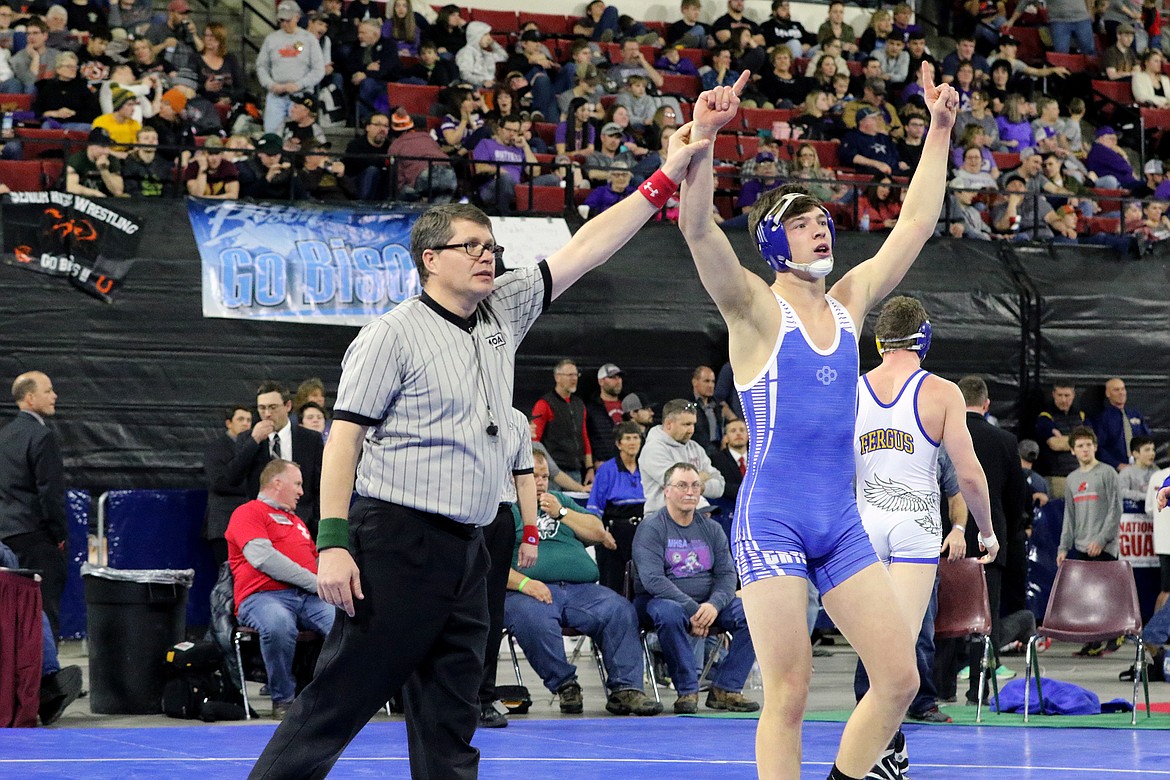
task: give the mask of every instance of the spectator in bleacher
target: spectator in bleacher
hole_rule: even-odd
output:
[[[483,126],[484,122],[480,112],[483,108],[482,102],[472,90],[462,87],[453,87],[440,95],[445,111],[439,130],[438,139],[445,152],[452,155],[468,156],[471,151],[467,147],[470,140]]]
[[[856,129],[847,132],[841,146],[841,158],[844,163],[863,172],[874,174],[897,175],[909,169],[907,165],[899,159],[896,147],[890,135],[880,132],[881,122],[881,115],[878,109],[871,105],[865,105],[855,113]]]
[[[129,61],[136,79],[143,79],[149,75],[154,75],[168,83],[178,74],[177,69],[169,60],[155,54],[149,42],[142,38],[132,41],[130,48],[131,57]]]
[[[1116,42],[1108,46],[1101,58],[1101,66],[1107,78],[1111,80],[1118,80],[1129,79],[1142,69],[1133,47],[1135,32],[1133,26],[1129,24],[1122,24],[1116,28]]]
[[[845,128],[858,128],[857,114],[865,107],[873,108],[878,118],[878,131],[894,138],[900,138],[904,131],[900,117],[892,103],[886,99],[887,93],[886,81],[879,79],[871,79],[866,82],[859,100],[846,104],[842,117]]]
[[[1029,241],[1052,240],[1054,228],[1064,230],[1063,219],[1052,207],[1045,198],[1027,192],[1027,183],[1024,177],[1014,173],[1009,175],[1004,185],[1005,195],[992,209],[992,225],[995,231],[1010,241]]]
[[[967,158],[966,152],[973,146],[979,149],[981,153],[979,172],[989,173],[993,178],[998,178],[1000,173],[988,143],[986,132],[982,125],[970,124],[965,127],[961,136],[957,138],[956,147],[952,153],[952,165],[957,169],[963,166]]]
[[[477,174],[488,178],[479,189],[479,194],[484,203],[495,204],[498,213],[505,216],[512,214],[516,187],[530,178],[534,185],[555,185],[560,182],[553,175],[547,174],[526,177],[522,174],[524,163],[535,164],[537,160],[522,133],[522,119],[515,114],[501,119],[492,137],[481,140],[476,146],[472,154]]]
[[[701,0],[682,0],[680,8],[682,18],[670,24],[667,29],[665,42],[667,47],[672,47],[679,44],[686,48],[708,48],[709,35],[707,26],[699,20],[702,10]]]
[[[318,103],[311,94],[305,93],[294,97],[289,109],[289,117],[283,128],[283,139],[295,139],[298,143],[298,149],[307,149],[310,141],[323,142],[327,140],[325,133],[317,121],[318,115]]]
[[[171,0],[167,7],[167,14],[165,20],[157,21],[148,28],[144,37],[151,45],[155,55],[172,63],[176,70],[196,73],[198,54],[202,51],[204,42],[190,16],[190,8],[186,0]]]
[[[1020,93],[1011,93],[1005,98],[1003,111],[997,118],[998,131],[1001,145],[1008,150],[1018,153],[1035,145],[1035,136],[1029,121],[1031,106]]]
[[[973,204],[978,194],[975,190],[958,188],[953,181],[950,185],[949,204],[940,216],[940,220],[936,235],[949,235],[956,238],[966,238],[984,241],[992,240],[991,228],[983,219],[981,210]]]
[[[1005,149],[1000,142],[997,119],[990,109],[990,101],[987,91],[978,89],[971,93],[971,106],[970,110],[960,112],[956,120],[953,136],[956,140],[963,138],[966,128],[972,125],[978,125],[984,132],[986,146],[995,151],[1001,151]]]
[[[551,120],[559,116],[552,80],[559,66],[552,61],[543,51],[542,41],[543,37],[538,31],[530,30],[522,33],[520,40],[521,51],[506,60],[505,71],[518,71],[524,75],[531,98],[531,107]]]
[[[408,0],[394,0],[388,6],[388,17],[380,30],[382,37],[390,39],[394,44],[399,55],[417,56],[419,45],[421,41],[421,30],[415,19],[415,15]]]
[[[1006,60],[997,59],[992,64],[988,80],[983,87],[988,93],[990,100],[990,106],[993,112],[997,114],[1002,113],[1007,97],[1013,90],[1010,83],[1011,77],[1011,63]]]
[[[904,43],[908,43],[911,35],[922,32],[922,28],[918,25],[912,22],[914,10],[908,3],[900,3],[895,5],[892,11],[893,25],[893,31],[901,36]]]
[[[811,45],[816,41],[816,37],[809,33],[800,22],[792,19],[789,0],[773,0],[771,7],[771,16],[759,26],[766,46],[771,47],[783,44],[790,50],[794,57],[802,57],[808,52]]]
[[[1145,180],[1142,186],[1135,188],[1132,192],[1135,197],[1145,199],[1154,198],[1159,186],[1166,180],[1163,162],[1159,159],[1154,158],[1147,160],[1143,170]]]
[[[85,44],[78,53],[79,61],[79,75],[87,84],[92,91],[99,88],[101,84],[109,79],[115,60],[107,54],[107,50],[111,35],[107,28],[99,28],[90,32]],[[0,84],[0,90],[4,85]]]
[[[1148,43],[1148,36],[1142,26],[1142,0],[1108,0],[1102,17],[1105,33],[1106,45],[1111,45],[1121,38],[1123,28],[1128,25],[1133,36],[1128,42],[1129,46],[1133,47],[1135,54],[1140,54],[1145,51]]]
[[[1106,125],[1098,128],[1096,132],[1096,139],[1085,160],[1085,164],[1089,171],[1097,176],[1095,186],[1101,188],[1135,190],[1144,183],[1135,177],[1133,168],[1126,153],[1119,144],[1116,132],[1111,126]]]
[[[250,157],[254,147],[251,139],[243,135],[232,135],[225,142],[225,146],[224,159],[236,165],[241,163]]]
[[[893,30],[893,23],[892,16],[888,10],[878,8],[872,15],[869,24],[862,34],[858,42],[859,52],[864,55],[872,55],[884,48],[887,37]]]
[[[628,38],[622,41],[621,60],[610,68],[608,72],[609,79],[618,85],[624,85],[632,75],[641,75],[647,78],[655,87],[660,89],[663,83],[663,79],[660,73],[647,61],[636,39]]]
[[[660,105],[657,99],[647,94],[647,80],[642,76],[636,75],[630,77],[626,90],[619,94],[615,105],[622,106],[628,112],[629,126],[640,133],[647,126],[653,123],[654,116]]]
[[[284,158],[282,139],[277,134],[266,133],[255,144],[255,155],[238,166],[239,190],[239,197],[261,200],[272,199],[286,199],[304,194],[295,179],[295,173],[290,162]]]
[[[1128,396],[1124,380],[1118,377],[1112,377],[1105,382],[1105,404],[1101,413],[1092,419],[1092,426],[1098,438],[1097,458],[1102,462],[1118,471],[1129,468],[1130,440],[1139,437],[1149,438],[1150,434],[1143,413],[1127,404]],[[1154,224],[1151,230],[1166,232],[1170,225],[1165,216],[1166,203],[1154,203],[1157,207],[1148,216]],[[1149,476],[1147,473],[1141,492],[1144,500],[1144,488]]]
[[[67,28],[76,33],[91,34],[95,30],[108,28],[108,3],[88,0],[72,0],[66,9],[67,17]]]
[[[910,62],[908,71],[909,75],[908,82],[915,83],[919,81],[921,73],[921,66],[923,62],[929,62],[935,67],[935,84],[942,83],[942,65],[929,51],[926,44],[926,36],[922,31],[910,32],[906,45],[906,50],[909,55]]]
[[[299,27],[300,9],[293,0],[281,0],[277,7],[277,17],[280,27],[265,37],[255,64],[257,77],[266,92],[263,125],[265,132],[277,132],[286,119],[293,94],[315,90],[325,76],[323,55],[317,37]]]
[[[726,45],[730,39],[733,29],[745,27],[751,30],[752,34],[758,38],[757,43],[761,45],[765,45],[764,37],[760,26],[744,15],[745,0],[727,0],[727,12],[715,20],[710,28],[716,45],[722,44]]]
[[[597,186],[592,189],[583,204],[583,214],[587,220],[601,213],[619,202],[633,192],[632,175],[629,164],[618,161],[611,164],[608,172],[606,186]]]
[[[1068,196],[1068,198],[1060,197],[1049,197],[1050,203],[1055,207],[1067,204],[1080,207],[1085,216],[1090,216],[1096,211],[1096,204],[1091,200],[1092,194],[1083,182],[1066,171],[1061,158],[1055,154],[1045,154],[1043,158],[1043,175],[1046,180],[1042,185],[1044,192],[1051,196]]]
[[[374,3],[369,0],[352,0],[345,10],[344,16],[356,28],[361,21],[374,20],[380,25],[385,17],[385,3],[381,2]]]
[[[835,57],[828,54],[822,54],[814,61],[810,61],[809,68],[806,72],[806,78],[811,79],[812,88],[832,94],[832,80],[838,72],[838,65]]]
[[[162,148],[159,152],[159,156],[172,163],[177,161],[181,169],[186,167],[196,147],[196,130],[184,117],[184,112],[189,102],[185,94],[178,88],[172,88],[164,93],[159,100],[157,113],[146,120],[146,125],[152,128],[158,136],[158,143]]]
[[[1043,158],[1033,147],[1023,151],[1020,156],[1021,164],[1008,176],[1016,176],[1021,178],[1025,181],[1026,190],[1029,194],[1040,193],[1044,192],[1044,185],[1047,181],[1043,174]]]
[[[737,215],[731,219],[727,220],[720,226],[726,230],[747,228],[747,215],[762,194],[779,186],[784,183],[779,176],[775,155],[770,152],[760,152],[754,158],[755,166],[751,177],[742,182],[736,202]]]
[[[855,76],[850,75],[849,86],[849,94],[856,96],[862,94],[866,82],[872,79],[881,79],[883,76],[881,61],[877,56],[868,56],[862,60],[862,64],[861,73]]]
[[[596,127],[591,121],[597,106],[584,97],[576,97],[569,103],[565,121],[558,124],[555,133],[555,145],[557,154],[567,154],[571,156],[585,156],[591,154],[596,147]]]
[[[1139,104],[1148,107],[1163,108],[1170,106],[1170,79],[1163,73],[1162,68],[1165,58],[1161,51],[1151,47],[1142,54],[1140,64],[1140,69],[1133,73],[1131,84],[1135,101]]]
[[[977,87],[974,66],[968,60],[960,63],[954,79],[951,83],[959,96],[959,111],[969,111],[971,107],[971,98]]]
[[[819,141],[839,138],[843,132],[843,128],[835,117],[830,114],[832,104],[830,95],[819,89],[814,89],[807,94],[802,107],[803,112],[791,121],[791,125],[795,128],[800,128],[802,138]]]
[[[344,201],[348,199],[345,183],[345,171],[344,164],[330,155],[331,145],[329,141],[310,141],[304,150],[301,167],[295,173],[296,181],[295,190],[315,200],[322,201]],[[307,405],[302,405],[298,418],[302,426],[323,432],[325,424],[324,409],[314,403],[319,419]],[[320,428],[312,427],[306,414],[313,414],[314,420],[320,419]]]
[[[127,37],[140,35],[144,33],[151,22],[153,15],[153,5],[152,0],[111,0],[109,15],[109,26],[116,37],[123,40]]]
[[[99,114],[99,105],[96,97],[90,90],[84,79],[78,77],[78,56],[72,52],[62,52],[57,59],[56,76],[37,82],[33,109],[37,116],[55,121],[61,128],[87,130]]]
[[[34,17],[26,22],[27,46],[11,57],[11,66],[14,74],[21,84],[21,91],[25,93],[34,93],[36,81],[54,77],[57,58],[60,52],[46,45],[48,29],[43,20]]]
[[[990,65],[985,57],[977,52],[975,39],[971,36],[960,37],[957,42],[956,49],[943,59],[942,66],[943,80],[948,83],[952,82],[956,75],[959,63],[966,61],[971,62],[977,75],[977,80],[981,82],[990,77]]]
[[[636,159],[630,151],[623,151],[623,131],[621,127],[611,122],[604,125],[601,129],[598,148],[588,155],[584,162],[585,173],[594,184],[607,182],[609,177],[608,172],[614,163],[621,162],[631,169],[636,165]]]
[[[125,193],[131,197],[144,197],[149,198],[162,197],[169,198],[173,196],[175,164],[158,154],[159,135],[153,127],[145,126],[138,133],[136,142],[139,146],[132,150],[122,163],[122,175]],[[251,416],[250,411],[248,415],[249,427]]]
[[[619,12],[615,6],[607,6],[603,0],[592,0],[586,6],[585,15],[575,21],[572,34],[586,37],[595,42],[610,42],[620,35]]]
[[[843,50],[852,56],[858,53],[857,37],[853,27],[845,22],[845,3],[841,0],[832,0],[829,4],[826,21],[822,23],[818,29],[816,37],[816,47],[821,47],[828,41],[835,38],[841,41]]]
[[[868,231],[875,232],[892,229],[896,222],[901,210],[901,190],[891,186],[893,182],[890,176],[881,175],[875,176],[873,184],[865,188],[858,197],[857,212],[860,227],[868,223]]]
[[[976,141],[970,141],[961,151],[963,156],[961,166],[956,170],[951,182],[951,186],[956,189],[981,189],[994,190],[998,189],[998,183],[995,175],[984,169],[984,162],[983,152],[985,147],[981,147]],[[972,136],[979,132],[974,128],[975,132]]]
[[[347,78],[356,101],[358,122],[364,122],[373,112],[388,109],[387,84],[399,77],[401,68],[397,50],[391,41],[381,37],[379,21],[373,20],[364,20],[358,23],[357,36],[357,45],[351,49],[342,70]]]
[[[711,67],[702,75],[703,90],[711,90],[718,86],[732,86],[739,78],[740,72],[732,69],[732,51],[726,46],[719,46],[713,51]],[[755,102],[750,100],[750,104],[744,103],[744,107],[755,107]]]
[[[113,142],[109,133],[104,129],[95,127],[88,135],[86,148],[69,156],[66,161],[66,192],[94,198],[101,198],[109,196],[122,197],[124,184],[122,179],[120,161],[112,152]]]
[[[907,113],[904,123],[905,128],[904,137],[898,141],[898,153],[901,160],[906,163],[911,173],[916,170],[922,154],[924,139],[927,128],[927,118],[918,112]]]
[[[811,82],[805,77],[793,72],[793,58],[788,48],[784,46],[776,46],[771,51],[771,66],[761,73],[757,86],[763,97],[777,108],[793,108],[802,103],[811,88]]]
[[[352,188],[361,200],[375,200],[384,197],[385,189],[384,182],[382,177],[389,148],[388,139],[390,128],[390,119],[386,114],[376,113],[370,117],[365,126],[365,134],[352,139],[347,145],[343,162]]]
[[[466,25],[467,43],[456,55],[455,61],[460,71],[460,78],[475,87],[491,88],[495,84],[496,74],[496,65],[509,59],[507,53],[500,44],[492,38],[490,25],[484,22],[474,21]]]
[[[134,95],[137,103],[133,118],[140,122],[156,114],[159,100],[163,91],[160,86],[162,82],[160,75],[156,73],[149,74],[140,81],[135,76],[130,63],[118,63],[112,68],[109,80],[103,83],[97,93],[101,113],[109,113],[113,111],[112,96],[115,89],[127,90]]]
[[[570,90],[577,84],[579,71],[588,65],[592,65],[593,51],[589,42],[581,37],[571,43],[568,52],[567,62],[563,63],[557,72],[553,83],[554,89],[558,95]],[[545,119],[551,122],[551,117]]]
[[[892,32],[887,37],[886,46],[879,52],[875,54],[882,68],[882,78],[887,81],[889,88],[896,92],[905,84],[909,76],[910,55],[905,49],[905,42],[900,33]]]
[[[836,177],[835,171],[822,168],[816,147],[807,143],[799,145],[788,168],[788,178],[801,182],[809,192],[823,202],[840,201],[850,192],[845,185],[834,184]]]
[[[681,56],[681,46],[676,45],[675,47],[667,47],[655,61],[654,66],[658,71],[672,74],[692,76],[699,76],[698,69],[690,58]]]
[[[615,124],[622,130],[622,148],[634,155],[638,160],[650,150],[641,144],[641,136],[634,131],[631,125],[629,110],[623,105],[615,103],[605,112],[604,125]]]
[[[16,15],[9,2],[0,2],[0,48],[7,50],[10,54],[23,49],[26,44],[26,38],[23,27],[23,21],[21,21],[21,30],[12,29]]]
[[[399,125],[406,129],[389,145],[388,154],[395,159],[396,190],[400,198],[412,201],[422,197],[433,203],[442,203],[450,201],[457,188],[457,177],[449,159],[425,128],[425,124],[416,124],[416,119],[408,115],[405,123]]]
[[[228,38],[226,26],[217,22],[212,22],[207,25],[203,34],[203,51],[197,63],[198,84],[197,93],[213,103],[221,103],[229,107],[244,100],[246,85],[243,70],[237,57],[228,50]]]
[[[93,128],[104,128],[118,145],[129,145],[134,143],[142,124],[132,117],[137,106],[137,102],[134,94],[127,90],[115,88],[111,94],[112,112],[102,114],[95,118],[92,123]]]
[[[436,21],[428,32],[429,37],[435,44],[440,55],[445,59],[453,59],[456,53],[466,45],[467,41],[465,28],[467,23],[461,16],[461,9],[455,5],[445,5],[439,10]]]
[[[492,109],[484,116],[486,122],[497,121],[504,116],[515,113],[519,113],[520,107],[516,98],[516,93],[509,87],[502,83],[498,83],[491,92],[492,100]]]
[[[962,37],[971,36],[987,50],[996,45],[1000,31],[1007,23],[1005,4],[1003,0],[965,0],[958,9],[958,15],[955,21],[955,29]]]
[[[184,171],[183,180],[188,194],[197,197],[234,200],[238,198],[240,188],[238,171],[235,165],[224,158],[223,142],[220,138],[213,136],[206,140],[202,148],[195,151],[192,161]]]
[[[656,168],[649,168],[647,160],[652,157],[657,157],[661,160],[660,154],[667,148],[667,140],[679,126],[678,118],[679,112],[672,106],[661,106],[656,110],[652,122],[645,127],[644,131],[645,145],[652,151],[638,163],[638,167],[645,173],[645,177],[636,174],[636,179],[649,177]]]
[[[576,69],[576,84],[570,89],[557,95],[558,113],[557,118],[567,118],[570,104],[576,99],[583,99],[592,104],[598,104],[604,92],[601,75],[595,66],[590,63],[586,63],[580,67]],[[551,121],[551,118],[546,117],[546,121]]]
[[[68,13],[62,5],[51,5],[43,16],[47,29],[47,46],[62,51],[72,51],[77,46],[77,42],[68,29]]]
[[[425,40],[420,44],[417,62],[405,71],[404,78],[399,81],[410,83],[413,78],[414,83],[445,87],[458,79],[459,74],[453,63],[440,57],[436,44],[430,40]]]
[[[805,75],[811,77],[823,73],[830,77],[836,74],[850,74],[848,63],[842,55],[843,50],[841,42],[837,39],[831,39],[822,46],[819,54],[814,58],[810,58],[806,68]],[[830,74],[823,64],[823,60],[827,57],[832,58],[835,67]],[[818,76],[818,80],[825,80]]]
[[[768,57],[766,47],[757,45],[754,38],[746,28],[739,28],[734,33],[728,45],[732,54],[733,68],[741,72],[747,70],[754,74],[760,73],[767,68]],[[754,88],[754,81],[748,83],[747,88]]]

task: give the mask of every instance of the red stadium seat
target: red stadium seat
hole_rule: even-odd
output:
[[[85,144],[87,133],[79,131],[70,131],[57,129],[17,128],[15,134],[22,144],[22,159],[31,160],[46,157],[66,157],[74,151]]]
[[[46,190],[51,190],[63,188],[64,184],[63,178],[64,174],[64,159],[41,159],[40,161],[42,168],[42,179]]]
[[[1091,84],[1092,90],[1110,102],[1121,105],[1132,105],[1134,101],[1131,85],[1128,80],[1115,81],[1107,80],[1093,80]]]
[[[493,31],[492,38],[506,50],[510,47],[514,33],[498,33]]]
[[[1007,152],[991,152],[996,166],[1001,171],[1013,170],[1020,165],[1021,160],[1019,153]]]
[[[388,99],[391,107],[403,107],[411,114],[430,115],[431,106],[436,103],[441,87],[425,85],[409,85],[390,82],[387,86]]]
[[[1119,235],[1121,231],[1121,220],[1118,218],[1094,217],[1089,217],[1086,221],[1089,235],[1110,234]]]
[[[870,173],[841,169],[836,172],[836,179],[841,182],[850,183],[863,183],[867,184],[873,181],[874,176]]]
[[[621,44],[611,42],[609,43],[603,43],[599,44],[601,52],[608,62],[615,65],[621,61]]]
[[[32,111],[33,95],[28,94],[0,93],[0,111],[5,112],[28,111]]]
[[[697,48],[684,48],[680,50],[680,57],[690,60],[694,64],[697,69],[703,67],[704,63],[704,50]]]
[[[562,214],[565,209],[565,189],[555,186],[531,186],[523,184],[516,186],[517,211],[524,213],[530,213],[556,215]]]
[[[550,148],[554,147],[557,124],[548,122],[533,123],[533,132],[545,142]]]
[[[693,102],[699,95],[702,81],[696,76],[689,76],[673,74],[662,74],[663,84],[660,90],[664,95],[675,95]]]
[[[768,109],[746,108],[741,111],[743,129],[748,131],[765,130],[771,130],[775,122],[788,122],[800,112],[795,109]]]
[[[493,33],[515,33],[519,31],[519,20],[516,11],[489,10],[476,8],[471,10],[470,20],[483,22],[490,25]]]
[[[1011,34],[1020,41],[1017,54],[1020,60],[1030,64],[1038,64],[1044,61],[1044,47],[1040,37],[1040,28],[1012,27]]]
[[[1080,73],[1089,69],[1088,56],[1081,54],[1063,54],[1055,52],[1047,52],[1045,57],[1048,64],[1055,67],[1063,67],[1074,73]]]
[[[741,161],[746,158],[740,145],[740,136],[732,134],[721,134],[716,137],[713,151],[715,160],[722,161]]]
[[[575,18],[557,14],[534,13],[523,11],[519,13],[519,21],[521,25],[531,20],[538,24],[542,33],[546,36],[571,36]]]
[[[43,170],[40,160],[5,160],[0,162],[0,182],[13,191],[23,192],[40,191],[44,189]]]
[[[853,60],[848,60],[847,64],[851,77],[858,77],[862,75],[864,67],[862,62]]]
[[[832,217],[836,228],[844,230],[853,230],[853,210],[852,205],[835,202],[827,202],[823,204]]]
[[[1129,190],[1121,189],[1091,188],[1093,196],[1102,212],[1120,212],[1122,209],[1122,203],[1121,199],[1129,194]]]
[[[807,143],[813,146],[817,151],[821,167],[835,170],[841,165],[838,152],[840,145],[839,141],[800,141],[801,144]]]
[[[665,42],[665,38],[668,28],[668,24],[664,21],[645,21],[641,22],[647,27],[647,29],[658,34],[661,39]]]

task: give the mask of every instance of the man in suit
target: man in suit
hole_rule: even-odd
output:
[[[700,443],[712,458],[719,449],[723,436],[721,406],[714,399],[716,381],[714,370],[707,366],[699,366],[693,372],[691,381],[692,387],[692,397],[696,406],[696,422],[693,440]]]
[[[722,526],[729,539],[731,538],[731,526],[734,515],[736,499],[745,474],[748,454],[748,428],[743,420],[737,419],[726,423],[721,447],[711,458],[712,465],[723,475],[725,483],[723,495],[711,502],[721,508],[722,512],[715,518]]]
[[[241,404],[225,408],[224,424],[225,429],[208,444],[204,454],[204,469],[208,486],[208,499],[203,535],[211,547],[218,567],[227,560],[227,545],[224,535],[233,511],[248,500],[246,481],[241,475],[234,480],[230,478],[231,464],[241,454],[237,445],[239,436],[252,428],[252,411]]]
[[[237,457],[229,464],[227,476],[233,481],[243,478],[246,482],[248,499],[255,499],[259,494],[260,476],[264,468],[273,457],[294,462],[300,467],[303,479],[303,493],[296,502],[295,514],[302,519],[315,540],[319,516],[318,504],[323,446],[320,433],[292,425],[289,416],[292,405],[290,393],[284,385],[273,380],[265,380],[257,390],[257,407],[259,422],[252,427],[250,435],[237,437]]]
[[[54,432],[45,425],[45,418],[54,415],[57,396],[49,376],[39,371],[29,371],[15,378],[12,391],[19,413],[0,433],[0,540],[15,553],[22,567],[41,571],[43,608],[49,619],[54,636],[59,636],[59,610],[67,573],[65,546],[68,535],[62,455]]]
[[[989,423],[985,418],[989,405],[988,389],[984,380],[976,376],[966,376],[957,383],[964,398],[967,424],[977,458],[987,478],[994,534],[998,539],[1011,540],[1024,523],[1025,481],[1019,460],[1016,436]],[[1005,569],[1011,553],[997,557],[985,570],[992,621],[993,648],[999,648],[1001,598]],[[971,643],[968,658],[972,674],[967,696],[968,703],[976,703],[979,661],[982,648],[978,643]],[[966,540],[968,555],[980,555],[976,524],[967,519]]]

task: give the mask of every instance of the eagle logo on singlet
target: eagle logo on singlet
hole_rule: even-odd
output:
[[[874,508],[890,512],[914,514],[913,521],[928,532],[934,534],[941,534],[941,522],[938,509],[938,494],[934,491],[915,491],[908,486],[894,480],[884,480],[880,477],[876,477],[871,480],[866,480],[863,487],[863,494],[867,503]]]

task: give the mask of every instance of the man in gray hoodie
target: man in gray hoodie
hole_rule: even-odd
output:
[[[266,133],[279,133],[286,120],[293,95],[302,92],[314,93],[325,76],[325,62],[318,39],[312,34],[298,26],[300,8],[294,0],[282,0],[277,7],[278,28],[266,36],[256,59],[256,73],[261,85],[267,92],[264,110],[263,126]]]
[[[495,83],[497,63],[505,62],[508,58],[507,52],[491,36],[491,27],[486,22],[474,21],[466,24],[466,36],[467,44],[457,52],[455,59],[462,80],[475,86],[490,89]]]
[[[726,484],[721,473],[715,468],[703,447],[692,439],[696,421],[696,404],[682,399],[674,399],[663,406],[663,424],[650,430],[638,461],[645,498],[645,512],[647,516],[665,505],[662,478],[669,467],[676,463],[685,462],[695,467],[704,485],[698,509],[708,506],[707,498],[716,498],[722,496]]]

